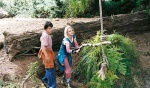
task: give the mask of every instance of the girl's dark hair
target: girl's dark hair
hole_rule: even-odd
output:
[[[49,27],[53,27],[53,24],[49,21],[47,21],[44,26],[44,30],[45,30]]]

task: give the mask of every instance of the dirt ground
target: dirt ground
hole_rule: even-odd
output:
[[[6,82],[11,82],[11,81],[15,82],[13,81],[14,79],[15,81],[16,82],[19,83],[15,85],[21,86],[21,82],[23,81],[23,78],[25,78],[27,74],[28,68],[29,70],[28,65],[29,67],[30,63],[37,61],[39,61],[39,60],[37,56],[18,56],[14,58],[12,62],[11,62],[8,60],[4,58],[3,57],[0,61],[0,78],[1,78],[0,80],[2,80]],[[39,80],[37,76],[35,76],[37,80],[37,83],[33,83],[35,82],[31,79],[27,80],[27,81],[24,86],[24,88],[45,88],[40,79]],[[75,80],[77,79],[73,77],[72,80],[72,87],[75,88],[85,88],[84,85],[77,80]],[[60,83],[62,75],[61,77],[61,75],[57,75],[57,88],[66,88],[65,85],[64,85]],[[73,63],[76,63],[77,62],[79,58],[75,58],[78,56],[74,55],[73,58],[74,58]],[[1,54],[5,54],[4,53],[2,49],[0,53],[2,57],[3,56],[5,56]],[[56,74],[60,74],[58,70],[57,69]],[[76,64],[73,64],[73,68],[75,65]],[[1,87],[4,88],[8,88],[6,87]],[[16,88],[20,88],[22,87],[18,87]],[[56,55],[58,54],[56,53],[55,53]]]
[[[85,18],[75,19],[72,18],[68,19],[30,19],[16,18],[10,19],[6,18],[8,19],[0,19],[0,41],[3,41],[3,37],[2,33],[5,31],[8,31],[16,34],[19,33],[27,31],[38,30],[42,28],[43,28],[43,24],[48,20],[52,21],[54,25],[54,29],[59,27],[65,26],[67,22],[77,22],[82,21],[87,22],[91,20],[99,20],[96,18],[92,18],[94,19],[89,18],[83,19]],[[5,58],[6,56],[3,50],[1,50],[0,53],[0,80],[9,81],[16,80],[16,82],[21,83],[18,81],[21,81],[27,74],[28,67],[27,67],[30,63],[35,61],[38,59],[37,56],[23,56],[15,57],[14,61],[10,62]],[[136,43],[138,52],[140,53],[140,61],[141,65],[148,75],[145,76],[150,76],[150,32],[146,32],[148,33],[140,33],[128,34],[129,37]],[[27,81],[25,85],[25,88],[45,88],[40,86],[42,84],[40,80],[36,80],[38,81],[37,84],[33,83],[33,82],[31,79]],[[84,85],[74,78],[72,84],[73,84],[73,88],[85,88]],[[65,86],[61,85],[60,82],[61,76],[57,76],[57,88],[65,88]],[[77,62],[79,58],[76,57],[78,56],[74,56],[73,63]],[[150,82],[147,82],[147,88],[150,88]],[[16,74],[14,75],[8,75],[10,74]],[[74,66],[72,67],[75,67],[75,63]]]
[[[138,51],[140,56],[139,55],[139,60],[143,69],[145,73],[146,74],[144,74],[146,79],[146,83],[145,88],[150,88],[150,32],[145,32],[147,33],[143,33],[131,34],[128,36],[134,41],[135,41],[137,48]]]
[[[24,32],[36,30],[40,30],[42,29],[45,22],[47,21],[51,21],[54,25],[53,29],[57,28],[61,27],[60,28],[64,27],[67,23],[80,22],[82,22],[84,20],[84,22],[88,22],[92,20],[94,21],[98,20],[98,18],[82,18],[76,19],[72,18],[66,19],[57,19],[59,18],[53,19],[43,19],[25,18],[3,18],[5,19],[0,19],[0,42],[2,42],[4,38],[3,33],[5,31],[10,32],[14,34],[22,33]],[[4,52],[4,50],[0,50],[0,80],[7,81],[17,80],[17,81],[19,84],[16,85],[19,85],[22,80],[27,74],[28,66],[31,63],[37,60],[38,59],[37,56],[23,56],[15,57],[14,61],[10,62],[9,61],[7,57]],[[28,80],[25,85],[25,88],[33,88],[31,87],[41,88],[41,86],[40,85],[42,84],[40,80],[38,80],[37,84],[33,83],[33,81],[32,80]],[[74,88],[84,87],[83,86],[83,84],[77,81],[73,78],[73,79],[72,83]],[[61,76],[58,76],[57,79],[57,84],[58,84],[57,88],[64,88],[66,87],[61,84],[60,83]],[[39,85],[40,87],[38,87]],[[12,75],[13,74],[15,75]]]

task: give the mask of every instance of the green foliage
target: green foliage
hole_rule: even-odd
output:
[[[0,81],[0,88],[17,88],[17,84],[12,82],[4,82]],[[2,82],[2,86],[1,84]]]
[[[109,16],[118,14],[122,14],[129,13],[135,11],[150,9],[150,1],[148,0],[109,0],[105,1],[102,1],[103,12],[103,16]],[[65,16],[68,17],[88,17],[95,16],[99,15],[99,0],[66,0],[67,4],[65,4],[66,9],[65,9],[66,11]]]
[[[137,59],[139,55],[138,54],[135,48],[136,48],[135,45],[135,43],[128,38],[126,38],[118,34],[113,34],[107,37],[107,39],[113,43],[111,44],[116,46],[116,47],[120,48],[121,52],[124,53],[123,58],[126,58],[132,60],[130,59],[135,60],[136,57]]]
[[[119,78],[114,74],[112,72],[108,71],[106,75],[107,77],[104,81],[97,77],[99,75],[94,75],[91,79],[90,86],[91,84],[91,88],[112,88],[113,82],[112,80]]]
[[[44,0],[33,0],[33,17],[40,18],[40,17],[43,18],[47,18],[45,17],[50,18],[51,17],[51,13],[50,15],[51,10],[50,3],[45,3]]]
[[[2,0],[0,0],[0,7],[4,7],[5,5]]]
[[[103,14],[106,15],[112,15],[120,13],[121,13],[125,12],[121,9],[121,4],[122,2],[108,1],[106,2],[104,2],[103,5]]]
[[[29,17],[44,18],[48,18],[65,17],[89,17],[98,16],[99,14],[99,0],[63,0],[51,0],[53,1],[45,0],[11,0],[12,4],[11,3],[7,4],[2,2],[2,0],[0,0],[0,7],[2,7],[8,11],[11,16],[25,17]],[[150,1],[148,0],[110,0],[106,1],[102,1],[103,12],[103,16],[107,16],[119,14],[129,13],[134,11],[149,10],[150,8]]]
[[[59,0],[50,1],[46,2],[45,0],[41,1],[42,0],[34,0],[33,2],[34,16],[32,17],[36,17],[40,18],[38,17],[46,18],[50,18],[63,17],[64,10],[63,6],[63,2]]]
[[[88,47],[84,47],[81,52],[81,60],[79,64],[79,66],[83,67],[81,68],[84,68],[79,71],[81,75],[82,74],[85,74],[83,76],[87,79],[85,80],[86,82],[90,81],[90,80],[95,73],[97,73],[97,72],[99,69],[99,65],[101,64],[102,60],[100,59],[101,57],[101,47],[94,47],[86,46]],[[94,37],[90,40],[85,41],[83,42],[88,42],[93,43],[98,42],[100,39],[98,35],[95,37]]]
[[[117,81],[121,80],[117,78],[125,77],[131,74],[131,67],[135,65],[136,58],[138,58],[138,55],[135,48],[135,44],[128,38],[126,38],[118,34],[113,34],[108,36],[107,35],[107,40],[108,40],[112,42],[112,44],[104,46],[105,53],[107,57],[108,63],[109,61],[108,70],[106,76],[106,80],[102,81],[101,79],[97,77],[97,73],[100,68],[100,66],[102,62],[102,57],[101,46],[93,47],[88,46],[84,47],[81,51],[81,59],[78,66],[78,70],[79,74],[85,79],[83,79],[85,83],[90,83],[91,87],[92,88],[112,88],[112,86],[116,84],[114,84],[116,79]],[[84,43],[86,42],[91,43],[96,43],[100,42],[100,34],[98,31],[97,35],[92,38],[88,40],[85,40]]]
[[[109,66],[110,64],[109,68],[113,73],[117,73],[118,72],[123,75],[126,75],[127,71],[127,69],[126,65],[123,61],[125,58],[122,57],[123,53],[120,52],[120,49],[114,46],[110,47],[112,48],[108,48],[106,52],[107,52],[107,58],[109,62]]]
[[[32,13],[32,11],[30,11],[29,3],[25,0],[15,0],[13,3],[13,5],[6,5],[6,9],[9,13],[11,16],[16,16],[16,15],[24,17],[32,17],[30,16]]]
[[[130,13],[135,7],[136,9],[136,4],[137,0],[112,0],[104,2],[103,7],[104,15],[110,15],[108,16],[113,15],[119,14]]]
[[[29,67],[28,74],[30,75],[34,75],[32,74],[36,73],[39,68],[39,65],[37,61],[32,63],[27,67]]]
[[[150,1],[148,0],[111,0],[109,1],[105,1],[103,4],[103,14],[106,15],[113,15],[116,14],[114,15],[119,14],[129,13],[135,11],[133,12],[138,11],[150,9]]]
[[[62,8],[63,3],[61,2],[58,3],[59,0],[47,1],[49,0],[14,0],[12,5],[6,5],[6,7],[5,7],[11,16],[26,17],[30,17],[43,18],[47,18],[58,17],[62,17],[61,13],[62,14],[61,10],[62,12],[62,10],[61,6]],[[57,4],[60,6],[55,5]]]
[[[137,0],[136,4],[136,8],[132,9],[135,11],[148,10],[150,10],[150,1],[148,0]]]
[[[0,87],[4,85],[4,82],[0,80]]]
[[[63,18],[65,13],[65,3],[63,1],[57,0],[56,1],[56,5],[57,5],[55,10],[55,14],[52,16],[55,17]]]
[[[36,83],[37,83],[37,80],[35,76],[32,76],[33,75],[38,71],[39,67],[39,63],[37,61],[32,63],[28,66],[29,68],[29,69],[27,73],[28,73],[28,76],[29,74],[32,78],[33,82]]]
[[[91,6],[91,2],[92,4],[94,0],[68,0],[70,1],[66,2],[65,6],[66,4],[66,12],[65,16],[68,17],[79,17],[85,15],[85,13],[91,9],[90,4]]]

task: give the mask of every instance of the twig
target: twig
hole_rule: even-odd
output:
[[[16,55],[19,56],[33,56],[38,54],[18,54],[20,55]]]
[[[22,82],[21,88],[24,88],[24,85],[27,80],[32,76],[33,76],[34,72],[33,74],[28,74],[24,80]]]
[[[80,49],[85,46],[97,46],[105,44],[111,44],[111,42],[109,41],[105,41],[103,42],[102,42],[94,44],[89,43],[83,44],[79,47]]]

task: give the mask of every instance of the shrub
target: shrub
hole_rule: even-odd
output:
[[[14,4],[9,6],[8,4],[6,7],[7,11],[12,15],[10,16],[26,17],[31,17],[35,18],[33,17],[40,18],[49,18],[56,17],[60,15],[61,14],[57,12],[59,12],[59,6],[56,5],[56,2],[58,2],[57,0],[55,1],[56,0],[52,1],[38,0],[16,0],[12,3]]]
[[[68,0],[70,1],[66,2],[65,6],[66,5],[65,11],[66,10],[65,16],[68,17],[80,17],[86,15],[85,13],[88,11],[88,12],[92,11],[90,10],[91,8],[91,4],[92,4],[94,0]]]
[[[118,14],[122,14],[129,13],[135,11],[139,11],[143,10],[150,9],[150,1],[148,0],[109,0],[105,1],[102,1],[103,12],[103,16],[109,16]],[[65,11],[66,9],[65,16],[68,17],[90,17],[94,16],[99,15],[99,0],[66,0],[66,4],[65,4],[66,6]]]
[[[4,7],[5,5],[2,0],[0,0],[0,7]]]

